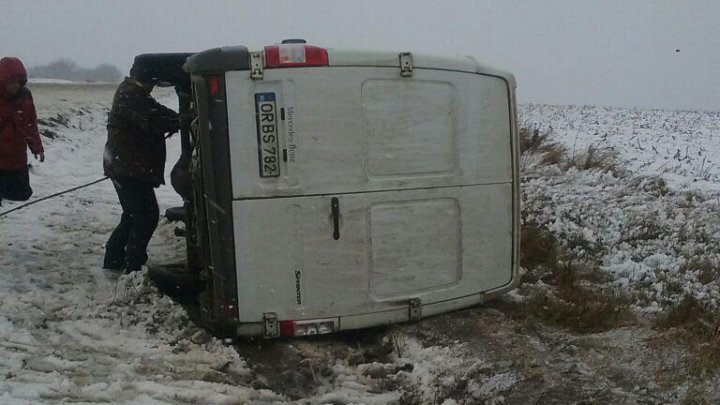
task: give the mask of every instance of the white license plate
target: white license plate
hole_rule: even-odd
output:
[[[275,93],[256,93],[255,95],[259,164],[259,171],[260,177],[278,177],[280,173],[279,157],[280,155],[278,137],[278,130],[276,98]]]

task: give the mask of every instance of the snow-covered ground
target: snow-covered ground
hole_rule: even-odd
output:
[[[110,83],[92,82],[80,82],[69,80],[62,79],[42,78],[29,78],[28,82],[30,86],[35,85],[51,84],[68,85],[106,85]]]
[[[535,129],[566,148],[569,157],[578,156],[592,148],[617,162],[614,171],[572,169],[565,171],[556,167],[537,166],[527,160],[523,172],[524,213],[527,221],[542,223],[563,240],[580,256],[592,256],[614,279],[614,283],[624,289],[629,288],[644,293],[638,304],[648,310],[659,309],[688,293],[716,309],[720,303],[720,285],[711,274],[702,274],[697,262],[707,260],[716,270],[720,264],[720,113],[652,111],[588,107],[566,107],[531,105],[523,107],[520,126]]]
[[[108,181],[0,217],[0,404],[88,403],[210,404],[323,403],[341,404],[612,403],[680,403],[693,398],[716,404],[720,399],[717,375],[688,378],[682,348],[673,342],[658,346],[658,332],[639,324],[597,333],[575,334],[547,325],[519,320],[507,309],[526,299],[517,291],[493,303],[409,324],[314,339],[225,342],[212,337],[191,322],[183,307],[161,294],[148,279],[145,271],[113,281],[100,270],[105,241],[119,219],[120,207]],[[687,293],[712,306],[720,304],[719,284],[692,264],[695,256],[719,262],[718,200],[720,172],[720,114],[528,105],[521,108],[521,124],[563,145],[571,155],[584,153],[589,146],[612,153],[617,162],[614,171],[566,169],[557,165],[541,165],[537,156],[523,156],[523,218],[552,232],[576,259],[592,262],[610,278],[605,287],[632,294],[637,314],[659,314]],[[44,131],[47,160],[30,168],[34,199],[100,178],[106,118],[115,86],[34,83],[32,87]],[[149,248],[151,260],[161,263],[181,260],[184,242],[173,234],[175,226],[162,219]],[[161,212],[181,202],[168,186],[158,189]],[[179,153],[179,139],[169,140],[168,174]],[[173,107],[171,93],[160,91],[156,96]],[[13,202],[3,202],[0,213],[19,205]]]
[[[183,309],[148,286],[142,273],[112,283],[101,271],[103,244],[119,219],[120,209],[112,184],[106,181],[98,184],[16,212],[0,219],[0,372],[4,377],[0,383],[0,402],[37,404],[45,402],[148,403],[186,401],[221,403],[257,399],[281,399],[279,395],[246,387],[209,382],[207,376],[221,368],[230,374],[241,376],[247,372],[244,362],[232,348],[213,339],[196,345]],[[44,139],[47,161],[31,167],[31,183],[38,198],[103,177],[102,164],[106,117],[115,87],[77,86],[68,87],[33,87],[39,116],[46,124],[41,127],[55,131],[56,139]],[[178,204],[178,198],[168,186],[158,190],[161,209]],[[155,240],[171,239],[172,226],[163,221]],[[178,156],[178,141],[169,142],[171,161]],[[5,201],[2,211],[19,204]],[[158,246],[161,254],[175,246]]]
[[[720,193],[720,157],[717,153],[720,149],[720,112],[673,111],[655,110],[625,109],[586,106],[582,107],[566,106],[528,105],[522,109],[521,126],[538,129],[544,133],[551,134],[553,140],[564,145],[572,152],[580,153],[591,147],[609,151],[618,157],[625,169],[632,172],[634,176],[661,177],[675,191],[697,190],[703,192]]]
[[[66,401],[100,403],[286,403],[290,398],[262,387],[270,383],[252,371],[233,346],[208,336],[204,331],[191,324],[183,308],[158,292],[147,280],[146,271],[112,281],[101,270],[104,243],[118,221],[121,210],[111,184],[106,181],[0,217],[0,403],[54,403]],[[44,164],[34,163],[31,169],[31,182],[37,198],[102,178],[102,153],[106,137],[105,123],[115,86],[89,85],[64,86],[54,83],[32,87],[43,132],[51,131],[53,139],[44,138],[47,159]],[[332,364],[337,381],[318,391],[317,400],[384,404],[400,397],[396,391],[383,392],[371,389],[372,379],[361,373],[372,366],[346,368]],[[163,263],[180,261],[184,249],[182,240],[174,235],[175,226],[162,219],[150,247],[152,260]],[[180,197],[167,185],[157,190],[160,210],[181,204]],[[179,138],[168,141],[167,175],[179,155]],[[169,90],[160,89],[155,96],[172,107],[176,105]],[[5,201],[0,212],[11,209],[21,203]],[[300,341],[298,351],[304,350]]]

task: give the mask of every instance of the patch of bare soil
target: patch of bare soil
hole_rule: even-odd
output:
[[[393,360],[394,347],[389,328],[376,328],[362,331],[348,332],[335,335],[321,336],[303,339],[285,339],[267,340],[259,339],[237,340],[234,345],[238,352],[248,363],[255,373],[254,389],[266,388],[295,400],[311,397],[319,393],[321,387],[333,385],[339,373],[346,372],[347,368],[357,368],[362,365],[367,365],[362,372],[377,380],[375,390],[380,393],[385,389],[386,379],[388,375],[413,369],[406,366],[397,366]],[[342,371],[335,368],[338,363],[342,364]]]

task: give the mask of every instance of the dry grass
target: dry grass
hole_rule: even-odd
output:
[[[694,298],[686,296],[678,305],[654,321],[655,329],[673,329],[677,334],[678,340],[682,342],[687,346],[689,354],[685,360],[689,375],[700,377],[716,373],[720,370],[720,315],[703,305]]]
[[[607,275],[593,268],[584,268],[577,264],[578,260],[562,249],[555,237],[538,224],[527,223],[522,226],[521,237],[521,266],[526,269],[523,279],[523,289],[530,297],[515,308],[506,308],[510,316],[525,319],[534,319],[570,330],[583,333],[612,329],[630,322],[629,300],[612,293],[604,293],[598,285],[608,281]],[[586,152],[568,157],[568,152],[561,146],[549,140],[549,134],[542,134],[536,129],[521,128],[520,133],[520,145],[522,153],[526,156],[533,154],[541,156],[540,165],[556,165],[564,170],[574,167],[580,170],[616,171],[616,163],[611,153],[591,147]],[[531,286],[539,282],[552,286],[549,290]],[[583,246],[584,250],[592,251],[592,246]],[[571,242],[578,246],[582,241]]]
[[[586,151],[576,154],[574,150],[571,155],[563,146],[549,140],[549,134],[541,134],[538,129],[520,128],[519,133],[521,153],[527,156],[529,154],[541,154],[540,165],[557,165],[564,170],[574,167],[579,170],[597,170],[616,173],[618,168],[613,151],[600,149],[591,145]]]
[[[717,403],[707,397],[707,393],[703,387],[694,387],[689,389],[685,397],[681,402],[681,405],[714,405]]]
[[[558,246],[554,237],[549,233],[536,224],[531,223],[522,225],[521,234],[521,255],[520,262],[521,266],[529,270],[533,271],[539,268],[540,272],[544,269],[550,269],[557,266],[558,258]]]
[[[521,153],[532,151],[536,151],[545,143],[547,139],[547,135],[540,135],[538,129],[532,130],[528,128],[519,128],[519,133],[520,147]]]
[[[663,226],[659,221],[657,216],[652,213],[643,213],[643,214],[630,217],[627,221],[627,225],[624,226],[621,236],[621,242],[625,242],[635,246],[641,242],[661,239],[665,235],[669,234],[671,230],[667,226]]]
[[[697,191],[691,190],[692,191],[687,191],[683,193],[683,199],[678,202],[678,207],[690,209],[695,208],[706,200],[701,193]]]
[[[685,262],[681,265],[679,270],[682,272],[697,272],[698,280],[704,285],[708,284],[719,279],[720,277],[720,267],[716,261],[708,257],[704,257],[692,256],[694,257],[687,258]]]
[[[641,189],[645,192],[657,197],[661,197],[667,195],[669,191],[666,181],[662,177],[658,176],[636,176],[628,183],[633,187]]]
[[[607,295],[582,288],[577,288],[570,293],[560,297],[551,295],[547,293],[541,293],[533,297],[528,304],[529,314],[535,318],[552,325],[557,326],[576,333],[593,333],[605,331],[632,324],[633,320],[627,305],[627,301],[617,296]]]
[[[584,252],[583,257],[592,260],[597,260],[602,257],[602,253],[607,249],[606,245],[591,242],[578,233],[573,233],[567,237],[565,244],[566,248],[571,251]]]
[[[548,140],[548,134],[540,134],[539,129],[531,130],[527,128],[523,128],[519,129],[520,141],[521,154],[541,154],[541,165],[559,165],[566,161],[567,151],[561,146]]]
[[[695,336],[702,333],[704,328],[695,329],[694,327],[697,326],[697,320],[701,318],[705,318],[709,316],[709,311],[694,298],[686,296],[679,304],[660,317],[655,320],[654,324],[655,328],[666,329],[683,326],[687,326],[686,330],[690,331]]]
[[[606,273],[563,262],[563,258],[567,261],[574,260],[560,246],[554,236],[537,224],[531,223],[522,224],[521,237],[521,252],[520,265],[527,270],[523,281],[531,283],[541,279],[548,284],[556,285],[557,279],[563,279],[562,274],[570,274],[579,281],[597,284],[608,282],[610,278]],[[578,244],[569,243],[567,247],[571,249]],[[592,249],[585,247],[588,251]],[[572,271],[567,270],[572,267]]]
[[[720,368],[720,341],[716,338],[711,341],[702,343],[696,348],[687,360],[688,371],[691,376],[701,377],[717,373]]]
[[[586,151],[576,155],[575,154],[567,161],[566,168],[574,167],[579,170],[598,170],[604,172],[617,172],[618,166],[613,151],[599,149],[591,145]]]
[[[529,300],[527,307],[530,315],[547,323],[578,333],[591,333],[604,331],[631,324],[633,320],[629,308],[629,299],[611,292],[606,292],[594,285],[582,282],[586,273],[580,272],[570,263],[563,263],[553,269],[550,284],[554,285],[555,289],[551,291],[540,291]]]
[[[518,319],[536,320],[579,333],[590,333],[612,329],[630,323],[631,318],[627,299],[612,293],[603,292],[597,284],[607,281],[607,277],[595,269],[585,268],[568,261],[561,261],[562,252],[553,236],[536,224],[525,224],[522,229],[521,250],[521,264],[527,271],[523,279],[523,284],[533,284],[539,281],[553,287],[549,289],[524,288],[531,297],[515,308],[505,308],[511,317]]]

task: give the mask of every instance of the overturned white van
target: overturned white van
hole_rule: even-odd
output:
[[[324,49],[293,41],[251,52],[245,47],[216,48],[189,56],[183,69],[190,74],[195,118],[192,131],[192,199],[186,208],[193,214],[188,221],[189,264],[197,269],[204,290],[200,299],[204,318],[214,325],[223,325],[239,335],[284,336],[310,335],[408,321],[477,304],[513,288],[518,281],[519,207],[518,145],[513,75],[483,65],[471,58],[442,58],[411,53],[365,52]]]

